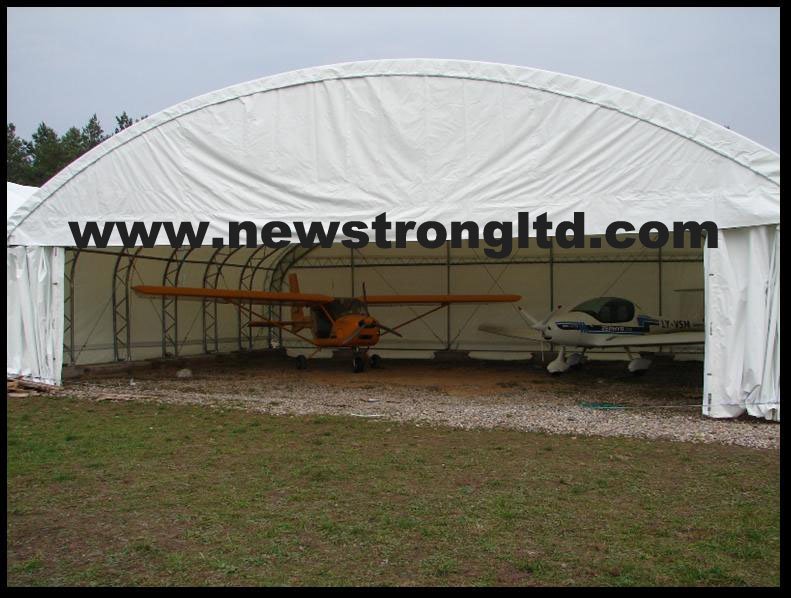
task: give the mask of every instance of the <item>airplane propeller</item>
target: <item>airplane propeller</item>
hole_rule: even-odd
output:
[[[363,325],[364,326],[358,326],[358,327],[350,336],[345,339],[344,340],[342,344],[345,345],[349,343],[357,337],[358,335],[367,327]]]
[[[393,334],[403,339],[403,335],[398,332],[394,329],[386,326],[377,320],[375,318],[373,325],[377,326],[381,329]],[[363,297],[363,304],[366,315],[370,317],[370,313],[368,305],[367,293],[365,281],[362,283]],[[362,319],[356,332],[348,339],[351,340],[359,335],[362,330],[365,326]]]
[[[550,312],[543,320],[532,325],[532,328],[539,331],[543,333],[546,331],[549,320],[558,313],[563,308],[560,304],[556,309]]]
[[[539,322],[534,323],[531,327],[541,333],[541,339],[540,343],[541,349],[541,357],[543,363],[545,360],[544,356],[545,348],[545,338],[546,340],[545,332],[546,332],[549,320],[555,315],[562,309],[562,305],[558,305],[556,309],[550,312],[544,319]]]
[[[370,319],[363,318],[359,322],[357,327],[353,333],[343,341],[343,345],[349,343],[362,333],[362,331],[368,328],[376,328],[376,327],[396,335],[397,336],[403,338],[403,337],[399,332],[394,329],[381,324],[378,320],[369,316]]]

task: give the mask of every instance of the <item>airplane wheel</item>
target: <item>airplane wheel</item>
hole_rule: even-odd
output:
[[[371,368],[378,368],[381,363],[381,357],[377,354],[372,354],[369,360],[369,364]]]
[[[363,357],[359,355],[355,355],[353,359],[353,373],[360,373],[364,371],[365,365],[365,361]]]
[[[307,358],[303,355],[298,355],[296,359],[296,365],[298,370],[305,370],[307,367]]]

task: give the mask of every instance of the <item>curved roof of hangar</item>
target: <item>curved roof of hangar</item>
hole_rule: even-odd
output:
[[[586,79],[523,67],[454,60],[409,59],[357,62],[298,70],[228,87],[175,105],[115,135],[61,171],[7,220],[7,244],[73,245],[68,220],[184,221],[211,221],[210,234],[225,235],[229,221],[368,220],[385,210],[392,221],[515,220],[517,210],[547,212],[551,220],[569,217],[574,210],[586,211],[586,232],[599,234],[610,221],[628,214],[631,220],[711,219],[724,228],[779,222],[779,155],[723,127],[653,99]]]

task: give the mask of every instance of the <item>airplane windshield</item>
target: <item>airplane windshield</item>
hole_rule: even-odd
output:
[[[616,323],[625,322],[633,319],[635,310],[633,303],[625,299],[610,297],[598,297],[584,302],[573,308],[573,311],[587,313],[603,323]]]
[[[362,314],[366,312],[363,304],[360,300],[353,298],[337,298],[326,306],[333,319],[350,314]]]
[[[360,300],[353,298],[339,298],[329,303],[324,305],[323,308],[317,307],[311,307],[313,324],[312,327],[315,338],[329,338],[332,333],[333,324],[327,316],[327,312],[335,320],[342,316],[350,314],[365,314],[365,309],[363,304]]]

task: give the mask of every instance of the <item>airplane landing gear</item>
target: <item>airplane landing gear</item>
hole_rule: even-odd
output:
[[[372,354],[369,359],[369,363],[370,367],[374,369],[378,368],[381,363],[381,357],[377,354]]]
[[[646,373],[650,366],[652,362],[651,360],[646,358],[639,357],[631,360],[628,366],[628,371],[636,375],[642,375]]]
[[[355,373],[360,373],[364,371],[368,362],[368,356],[366,351],[360,350],[358,348],[354,348],[353,351],[353,361],[352,359],[353,371]]]
[[[631,361],[628,365],[628,371],[636,375],[643,375],[649,368],[652,362],[652,360],[643,357],[638,354],[635,358],[632,353],[627,349],[626,351]]]
[[[576,352],[571,354],[567,360],[567,364],[571,367],[578,367],[583,365],[588,360],[585,356],[585,351],[581,352]]]
[[[569,369],[570,365],[565,358],[565,347],[561,346],[560,350],[556,359],[549,363],[547,367],[547,371],[551,374],[558,375],[565,372]]]
[[[353,373],[360,373],[364,371],[365,367],[365,360],[362,354],[355,354],[353,357]]]
[[[565,351],[565,347],[561,346],[560,350],[555,360],[554,360],[548,364],[547,369],[550,374],[558,375],[567,371],[571,368],[582,366],[587,360],[585,354],[585,349],[581,352],[575,352],[571,354],[566,359]]]
[[[307,359],[305,355],[298,355],[296,358],[296,366],[298,370],[305,370],[307,367]]]

